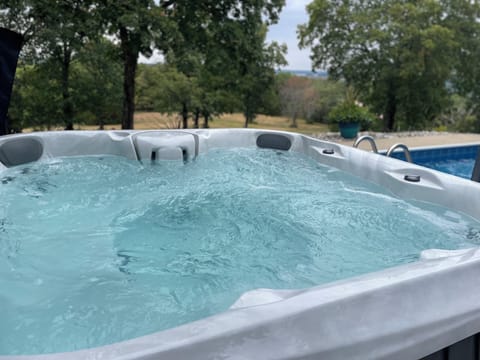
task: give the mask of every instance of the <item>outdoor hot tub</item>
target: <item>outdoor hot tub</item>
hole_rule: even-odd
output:
[[[235,130],[52,132],[13,135],[0,138],[0,192],[3,204],[0,222],[0,359],[421,359],[478,359],[480,318],[480,184],[384,156],[287,132],[239,129]],[[99,191],[99,183],[110,184]]]

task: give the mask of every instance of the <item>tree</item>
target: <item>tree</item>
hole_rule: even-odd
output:
[[[88,42],[80,51],[77,56],[72,68],[72,77],[71,82],[72,94],[76,122],[92,124],[98,124],[100,129],[104,130],[104,124],[113,123],[117,124],[121,120],[123,95],[122,88],[122,65],[118,47],[105,38],[99,38],[98,40]]]
[[[274,44],[267,47],[265,43],[266,26],[277,21],[279,12],[284,4],[284,0],[248,0],[240,2],[233,0],[213,1],[199,1],[195,2],[185,0],[177,2],[172,11],[167,11],[176,25],[180,36],[167,54],[167,61],[175,67],[188,78],[195,82],[199,88],[198,107],[183,110],[192,110],[194,114],[194,126],[198,126],[198,117],[201,113],[205,120],[204,126],[208,126],[209,116],[241,104],[246,117],[246,125],[252,119],[259,106],[258,100],[262,98],[262,94],[273,83],[274,69],[271,63],[279,59],[278,50],[284,48]],[[238,100],[228,97],[227,92],[237,95]]]
[[[172,71],[167,74],[168,75],[165,88],[166,97],[165,98],[169,103],[168,109],[176,105],[182,120],[182,128],[186,129],[188,127],[189,109],[195,106],[197,92],[196,79],[192,77],[189,77],[182,73],[177,71]]]
[[[0,26],[14,31],[22,35],[24,42],[21,53],[23,58],[28,54],[35,52],[35,48],[32,44],[32,38],[36,24],[30,12],[26,11],[29,8],[31,0],[0,0]]]
[[[445,21],[449,26],[455,30],[455,38],[459,45],[457,52],[458,56],[455,59],[457,62],[453,76],[450,83],[451,89],[461,96],[453,96],[452,101],[454,105],[456,115],[456,119],[463,123],[470,123],[470,126],[460,125],[460,130],[474,130],[478,132],[480,128],[480,73],[478,65],[478,60],[480,57],[480,4],[476,2],[449,0],[443,0],[447,9]]]
[[[144,110],[164,112],[169,113],[178,113],[182,120],[182,124],[183,128],[187,128],[190,115],[189,110],[191,108],[197,106],[199,93],[196,78],[190,78],[180,72],[173,66],[165,64],[158,64],[154,65],[141,65],[139,68],[139,73],[137,77],[137,105]]]
[[[286,45],[281,46],[274,42],[270,45],[264,44],[265,34],[259,33],[256,40],[257,44],[257,48],[252,55],[247,61],[240,72],[240,88],[243,111],[245,119],[245,123],[244,127],[248,127],[248,124],[253,122],[260,108],[266,103],[269,93],[275,85],[275,70],[280,66],[287,65],[284,55],[286,52]]]
[[[333,79],[345,79],[347,84],[355,86],[376,112],[383,114],[385,130],[393,130],[397,120],[401,120],[408,126],[422,125],[431,120],[440,113],[447,95],[446,83],[454,66],[455,51],[459,45],[455,40],[455,31],[444,19],[448,10],[444,1],[428,0],[409,1],[403,0],[380,1],[372,0],[359,1],[351,0],[315,0],[308,6],[309,22],[299,27],[300,45],[312,47],[313,68],[326,68]]]
[[[98,42],[89,42],[76,56],[70,70],[71,75],[69,85],[74,116],[71,120],[79,123],[99,124],[101,129],[105,123],[116,123],[121,115],[121,102],[122,98],[121,85],[121,65],[119,61],[118,50],[110,41],[104,39]],[[62,84],[58,72],[58,63],[53,59],[48,59],[36,64],[21,64],[17,73],[9,114],[12,126],[19,130],[26,127],[32,127],[36,129],[51,129],[64,123],[62,114],[63,110]]]
[[[73,130],[74,107],[71,99],[70,74],[70,68],[74,54],[80,50],[86,40],[97,35],[99,30],[95,8],[89,0],[16,0],[11,2],[5,1],[0,2],[0,11],[3,15],[3,20],[7,22],[16,30],[24,34],[25,39],[30,42],[27,48],[29,55],[37,61],[45,61],[51,58],[61,68],[60,76],[62,99],[62,115],[66,130]]]
[[[165,64],[139,64],[136,79],[136,87],[135,102],[137,111],[150,111],[168,112],[164,107],[158,105],[158,100],[163,100],[162,91],[165,81],[164,77],[165,69]]]
[[[202,104],[198,104],[196,95],[188,101],[183,102],[181,112],[186,120],[192,111],[208,120],[211,115],[217,113],[221,107],[231,107],[233,98],[224,95],[229,91],[233,94],[239,87],[241,76],[246,75],[245,66],[258,55],[258,35],[262,27],[277,20],[285,0],[207,0],[201,1],[179,0],[65,0],[0,0],[0,19],[7,19],[9,24],[17,24],[22,31],[31,35],[30,49],[35,56],[35,61],[47,61],[54,58],[61,66],[62,106],[66,127],[71,129],[74,109],[70,79],[72,62],[88,41],[106,32],[112,42],[120,47],[123,66],[123,91],[122,128],[126,129],[133,128],[133,116],[135,108],[135,80],[139,53],[148,56],[157,48],[168,58],[173,53],[175,61],[171,62],[179,72],[185,75],[186,79],[177,78],[179,86],[184,79],[190,88],[195,88],[192,96],[200,89]],[[188,68],[189,60],[193,60],[196,67]]]
[[[316,98],[314,108],[310,118],[306,121],[327,123],[327,114],[339,103],[344,100],[346,91],[344,81],[332,81],[327,79],[317,78],[313,82],[316,94]]]
[[[50,55],[61,67],[61,77],[62,99],[63,118],[66,130],[73,130],[74,105],[71,98],[70,77],[70,68],[74,54],[80,50],[87,39],[89,34],[94,37],[98,32],[98,27],[95,21],[96,18],[94,8],[88,1],[82,0],[57,0],[53,1],[49,0],[36,0],[32,9],[35,21],[41,23],[40,27],[41,29],[36,36],[40,39],[42,46],[41,50]]]
[[[45,129],[49,130],[61,124],[62,114],[62,107],[61,84],[58,77],[54,76],[57,70],[56,64],[52,61],[46,61],[36,65],[25,65],[18,68],[9,110],[10,126],[18,130],[28,127],[32,127],[35,129]]]
[[[131,0],[98,0],[96,5],[109,34],[115,37],[120,44],[123,67],[123,94],[122,129],[133,129],[134,125],[135,97],[135,79],[139,54],[141,53],[148,57],[152,55],[155,45],[164,48],[174,30],[166,15],[166,9],[174,6],[174,1]]]
[[[311,78],[296,76],[291,76],[283,83],[280,89],[280,95],[283,113],[291,119],[291,127],[296,128],[297,126],[297,118],[301,116],[307,117],[313,113],[316,100],[316,92]]]

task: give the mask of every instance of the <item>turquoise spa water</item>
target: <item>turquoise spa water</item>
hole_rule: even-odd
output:
[[[431,248],[453,249],[480,245],[480,225],[472,219],[443,208],[400,200],[380,188],[301,156],[283,152],[238,149],[211,152],[188,164],[168,163],[153,166],[118,158],[80,158],[60,159],[8,169],[0,175],[0,310],[0,354],[29,354],[68,351],[108,344],[166,329],[227,310],[243,292],[257,288],[304,288],[417,260],[421,250]]]

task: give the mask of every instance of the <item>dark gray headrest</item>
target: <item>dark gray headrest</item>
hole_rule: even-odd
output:
[[[19,138],[8,140],[0,145],[0,160],[5,166],[9,167],[23,164],[31,162],[36,161],[42,156],[43,151],[43,147],[41,142],[35,138],[31,137],[19,137]]]
[[[263,134],[258,136],[257,141],[257,146],[261,148],[267,148],[281,150],[289,150],[291,146],[291,140],[287,136],[279,134]]]

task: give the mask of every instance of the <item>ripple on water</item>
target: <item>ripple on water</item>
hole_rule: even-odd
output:
[[[455,249],[480,244],[480,227],[478,223],[460,214],[436,206],[403,201],[380,188],[337,170],[322,166],[301,155],[267,150],[234,149],[210,152],[187,164],[167,163],[150,166],[120,158],[102,157],[59,159],[5,170],[0,183],[2,206],[0,210],[0,305],[3,315],[0,324],[0,354],[26,354],[68,351],[111,343],[169,328],[227,310],[243,292],[257,288],[293,289],[307,287],[416,260],[421,250],[432,248]]]

